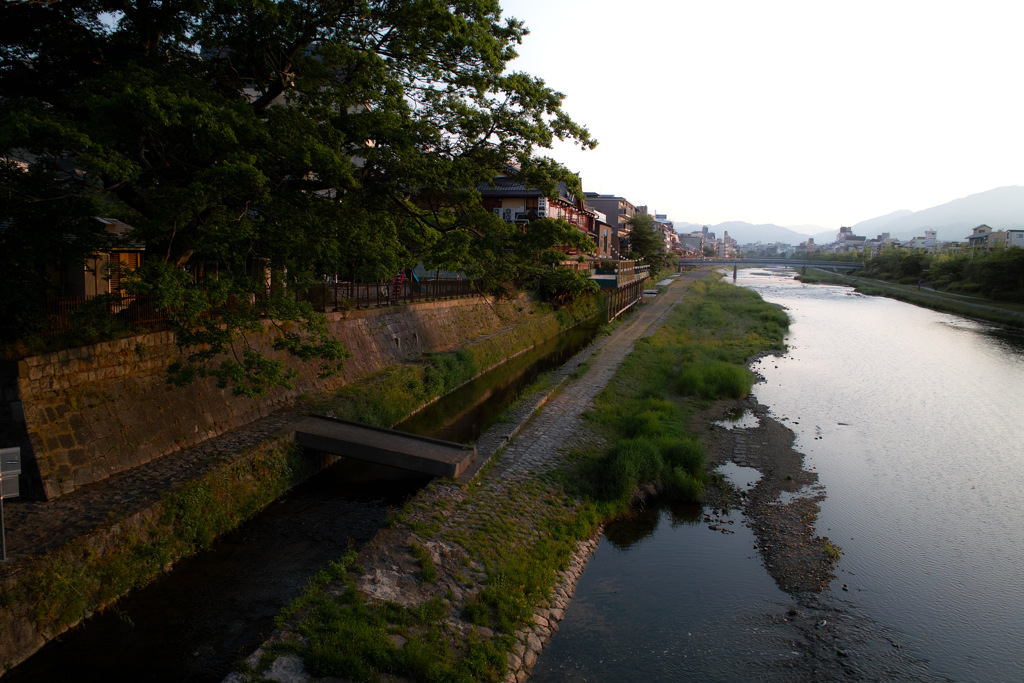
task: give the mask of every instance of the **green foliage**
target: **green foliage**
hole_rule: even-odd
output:
[[[589,273],[561,267],[557,267],[541,273],[537,286],[538,297],[543,301],[558,304],[568,303],[582,298],[589,294],[596,294],[599,290],[597,283],[589,279]]]
[[[420,567],[421,580],[427,583],[433,583],[437,578],[437,571],[430,552],[422,545],[415,543],[410,543],[409,549],[413,556],[417,561]]]
[[[425,393],[429,396],[434,397],[446,394],[470,380],[478,374],[479,369],[470,351],[466,349],[461,349],[457,351],[431,354],[423,371],[423,384]]]
[[[923,281],[931,283],[935,288],[956,293],[962,293],[1004,301],[1024,302],[1024,250],[1019,247],[1003,248],[997,247],[987,251],[976,251],[961,253],[941,253],[935,254],[899,249],[890,249],[870,259],[862,272],[864,276],[906,284],[917,284]]]
[[[105,294],[93,297],[89,299],[69,316],[69,326],[82,341],[87,343],[110,340],[127,329],[124,323],[111,313],[110,306],[115,299],[111,294]]]
[[[276,327],[268,344],[335,372],[345,353],[321,334],[320,323],[300,301],[326,274],[377,282],[416,264],[487,276],[495,292],[510,284],[535,285],[542,252],[579,241],[580,232],[539,220],[522,236],[482,207],[476,187],[492,180],[508,161],[519,165],[522,181],[552,196],[561,182],[579,195],[579,177],[536,151],[564,139],[592,148],[595,140],[562,110],[563,97],[534,76],[505,70],[527,29],[492,0],[451,3],[369,1],[360,3],[307,3],[199,0],[151,7],[149,2],[18,2],[5,6],[0,77],[0,267],[19,274],[16,291],[0,301],[0,316],[21,334],[40,325],[41,301],[57,292],[53,275],[59,263],[78,268],[90,253],[110,248],[95,215],[116,217],[135,228],[126,238],[146,245],[146,261],[132,285],[169,310],[184,357],[172,376],[177,383],[208,375],[246,395],[259,395],[272,386],[290,386],[292,372],[260,346],[264,323]]]
[[[660,232],[657,228],[654,218],[647,214],[637,213],[627,221],[630,226],[628,241],[630,258],[639,258],[644,260],[649,264],[653,266],[660,264],[665,255],[665,244]]]
[[[453,651],[444,628],[449,609],[443,600],[435,597],[416,607],[406,608],[391,604],[375,605],[367,604],[349,576],[342,579],[348,588],[335,598],[311,595],[301,601],[306,614],[297,628],[305,637],[305,644],[290,646],[302,656],[306,665],[315,676],[333,676],[355,681],[377,681],[382,673],[426,681],[451,681],[464,682],[497,680],[503,672],[508,641],[502,637],[482,641],[470,635],[460,652]],[[401,648],[394,642],[393,635],[405,640]]]
[[[726,398],[739,399],[748,395],[753,385],[754,379],[753,374],[746,368],[722,361],[711,360],[700,363],[689,363],[679,371],[678,392],[684,395],[698,395],[703,398],[712,400]]]
[[[565,567],[578,539],[590,536],[597,520],[584,509],[575,515],[563,497],[537,490],[522,493],[532,507],[529,513],[534,527],[525,531],[539,534],[536,539],[526,543],[514,541],[523,530],[512,524],[479,529],[472,537],[459,540],[474,556],[482,558],[487,570],[488,580],[482,591],[466,604],[462,616],[478,625],[490,627],[507,634],[513,633],[531,618],[535,607],[548,596],[557,579],[557,570]]]
[[[477,375],[479,368],[470,350],[463,349],[458,351],[430,354],[424,363],[417,365],[398,365],[383,371],[370,380],[346,386],[319,407],[342,418],[384,427],[391,427],[430,401],[449,392]]]

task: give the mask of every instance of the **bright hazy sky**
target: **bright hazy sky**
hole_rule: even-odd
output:
[[[1024,184],[1024,0],[501,0],[505,15],[522,19],[530,30],[511,68],[537,76],[566,96],[563,108],[601,143],[593,152],[560,145],[550,155],[581,175],[585,190],[619,194],[679,222],[713,224],[729,220],[834,229],[901,209],[920,210],[995,187]]]

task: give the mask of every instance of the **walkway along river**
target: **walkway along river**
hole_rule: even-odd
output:
[[[753,368],[763,376],[744,421],[731,430],[738,460],[758,451],[764,420],[778,420],[793,430],[806,467],[818,475],[817,485],[780,499],[821,498],[815,531],[843,548],[835,579],[821,595],[789,595],[775,587],[741,511],[651,509],[637,519],[611,525],[580,581],[572,605],[534,672],[535,681],[658,680],[944,680],[989,681],[1024,680],[1024,568],[1024,512],[1019,495],[1024,486],[1024,339],[1018,333],[886,299],[861,296],[841,287],[801,285],[788,272],[741,271],[737,282],[788,308],[793,321],[785,355],[761,359]],[[729,464],[725,472],[741,489],[758,480],[758,471]]]

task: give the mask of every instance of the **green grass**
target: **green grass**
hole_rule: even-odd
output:
[[[417,543],[410,543],[409,550],[416,560],[420,568],[420,572],[421,580],[427,583],[434,583],[437,579],[437,571],[430,552],[426,547]]]
[[[813,269],[797,277],[800,281],[810,284],[829,284],[853,286],[857,292],[870,296],[884,296],[925,308],[1019,328],[1024,326],[1024,306],[990,299],[966,300],[963,297],[945,292],[922,290],[916,285],[904,285],[835,274],[830,272]]]
[[[466,349],[458,351],[429,354],[423,363],[397,365],[381,372],[367,381],[346,386],[330,399],[317,401],[311,407],[318,411],[329,411],[338,416],[346,419],[389,428],[427,403],[465,383],[478,374],[479,367],[472,353]]]
[[[693,284],[683,303],[675,308],[655,334],[640,340],[611,382],[596,399],[594,409],[587,414],[588,424],[605,438],[610,447],[599,452],[579,452],[562,476],[570,489],[595,501],[607,515],[627,509],[638,487],[652,483],[659,485],[667,496],[699,502],[709,481],[702,447],[688,430],[694,397],[701,403],[722,398],[740,399],[749,394],[755,378],[745,365],[750,357],[766,350],[784,348],[784,335],[789,323],[788,316],[778,307],[764,302],[756,293],[716,280],[703,280]]]
[[[57,633],[94,611],[104,608],[132,589],[148,584],[169,564],[210,546],[216,536],[236,527],[309,474],[310,461],[300,455],[297,445],[275,442],[256,449],[230,466],[215,470],[164,496],[160,518],[148,522],[140,532],[127,534],[114,549],[98,553],[96,540],[85,537],[75,540],[60,549],[34,559],[23,570],[26,575],[15,592],[17,599],[29,604],[39,631]]]

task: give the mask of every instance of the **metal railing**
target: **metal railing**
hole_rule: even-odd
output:
[[[298,300],[310,303],[315,311],[326,312],[350,308],[362,308],[469,297],[480,293],[480,281],[468,279],[434,279],[421,281],[409,280],[371,283],[333,282],[315,285],[304,292],[295,295]],[[149,296],[100,295],[91,297],[69,297],[45,300],[42,305],[43,324],[37,332],[44,336],[74,333],[77,326],[85,322],[79,315],[85,315],[85,306],[95,307],[96,315],[109,315],[129,328],[160,327],[166,324],[168,316],[164,309],[158,309]]]
[[[114,294],[89,297],[79,296],[45,300],[42,304],[44,322],[40,333],[44,335],[54,335],[75,332],[74,325],[76,314],[85,315],[85,306],[96,307],[96,314],[108,314],[128,327],[135,328],[163,324],[167,318],[165,311],[155,307],[150,297],[142,296],[125,296]]]
[[[324,312],[347,308],[362,308],[428,301],[445,300],[472,296],[480,293],[480,284],[478,280],[464,279],[438,279],[417,281],[407,279],[401,282],[385,281],[374,283],[362,283],[343,281],[327,283],[315,286],[298,298],[309,303],[318,311]]]

